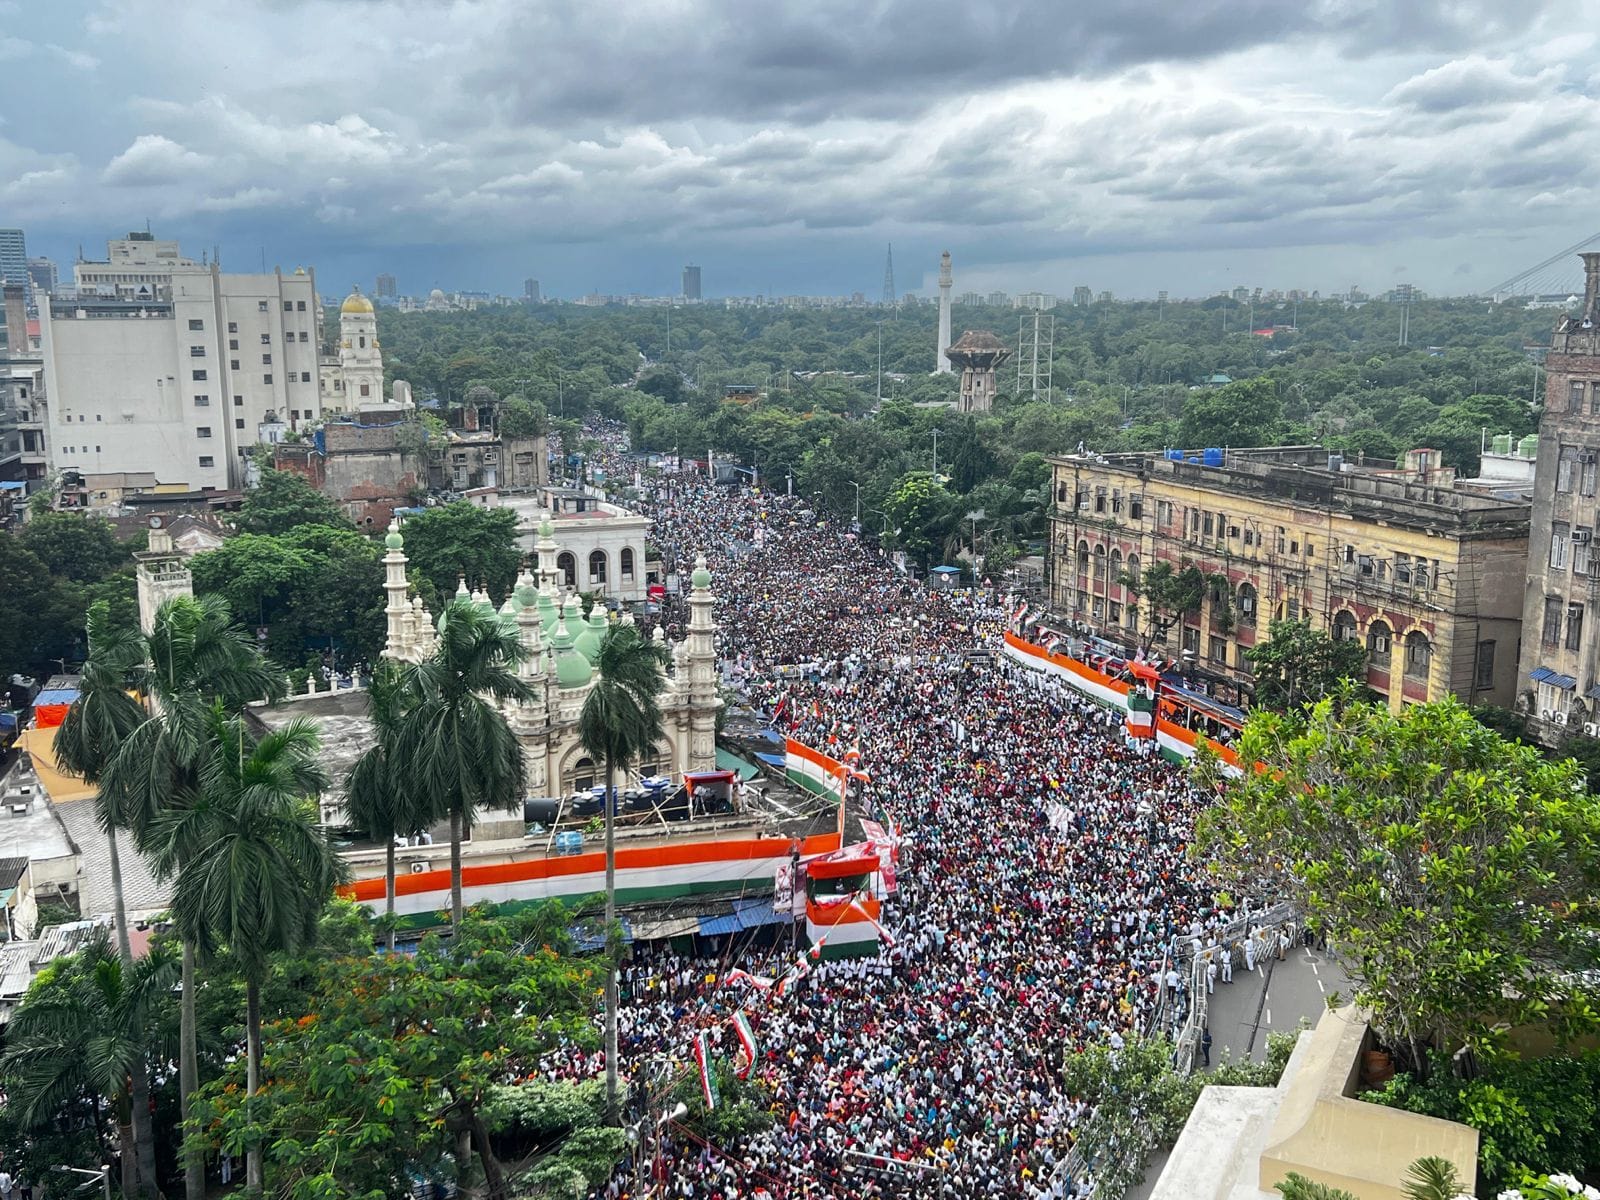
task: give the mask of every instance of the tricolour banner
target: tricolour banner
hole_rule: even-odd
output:
[[[733,1017],[732,1024],[746,1058],[744,1065],[737,1073],[739,1078],[746,1078],[757,1061],[759,1051],[753,1029],[746,1014],[741,1009]]]
[[[841,798],[846,771],[842,762],[791,738],[786,740],[785,767],[786,778],[793,785],[818,795],[826,796],[836,800]]]
[[[711,1060],[709,1048],[708,1035],[703,1030],[696,1035],[694,1043],[694,1053],[699,1073],[703,1101],[708,1112],[716,1107],[719,1098],[717,1086],[711,1067]]]

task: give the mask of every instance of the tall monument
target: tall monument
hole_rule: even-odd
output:
[[[357,287],[341,305],[339,354],[340,368],[344,386],[345,408],[358,413],[363,407],[383,405],[383,366],[374,307]]]
[[[166,519],[159,514],[148,517],[149,533],[147,550],[136,554],[136,586],[141,632],[147,635],[153,631],[157,611],[164,602],[175,597],[193,595],[191,574],[183,555],[177,551],[165,525]]]
[[[952,324],[951,313],[953,279],[950,251],[943,251],[941,258],[939,281],[939,321],[937,351],[936,373],[952,373],[952,366],[946,352],[951,343]]]

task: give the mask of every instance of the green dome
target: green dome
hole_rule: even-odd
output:
[[[541,592],[536,601],[542,630],[547,637],[553,637],[556,629],[559,616],[559,610],[552,596]]]
[[[695,589],[705,589],[711,586],[711,575],[707,567],[705,558],[701,556],[697,560],[695,569],[691,576],[691,583]]]
[[[597,661],[601,644],[609,627],[603,605],[595,604],[575,639],[575,646],[591,664]]]
[[[558,685],[564,688],[585,687],[591,680],[591,668],[588,660],[575,646],[573,636],[569,630],[564,617],[558,626],[554,640]]]
[[[400,550],[403,546],[403,538],[396,524],[392,523],[391,524],[385,538],[385,544],[388,549],[393,550]]]
[[[547,514],[538,527],[538,534],[541,539],[549,539],[553,538],[554,532],[554,525]]]
[[[515,595],[518,611],[531,606],[537,606],[539,597],[536,586],[529,577],[525,576],[516,588]]]

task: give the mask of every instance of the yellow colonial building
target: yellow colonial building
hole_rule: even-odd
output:
[[[1221,699],[1247,703],[1253,692],[1247,650],[1265,640],[1273,618],[1304,619],[1342,640],[1360,640],[1369,651],[1367,683],[1395,708],[1453,693],[1468,702],[1510,705],[1515,697],[1531,503],[1462,487],[1434,450],[1411,451],[1403,469],[1353,462],[1315,446],[1053,457],[1047,583],[1054,613],[1077,631],[1140,649],[1151,630],[1134,590],[1122,582],[1159,562],[1198,567],[1209,579],[1201,609],[1184,615],[1151,646],[1154,652],[1180,660],[1183,670]]]

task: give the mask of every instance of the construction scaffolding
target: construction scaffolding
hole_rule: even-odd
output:
[[[1015,398],[1020,399],[1025,396],[1037,402],[1042,395],[1048,401],[1052,396],[1054,315],[1035,310],[1019,319]]]

